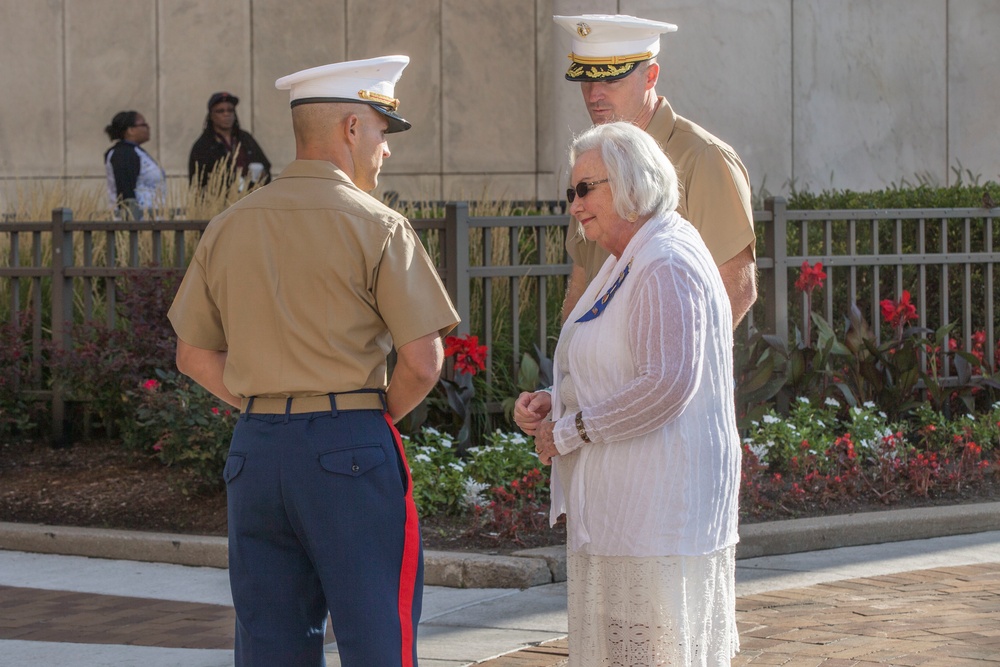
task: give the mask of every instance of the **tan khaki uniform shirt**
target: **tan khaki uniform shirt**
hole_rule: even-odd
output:
[[[393,349],[434,332],[445,334],[460,321],[437,272],[408,221],[353,185],[345,174],[327,161],[295,161],[272,183],[239,201],[209,223],[168,314],[179,339],[201,349],[229,351],[223,378],[228,390],[238,396],[305,396],[386,387],[386,355]]]
[[[749,176],[738,156],[732,148],[697,125],[675,114],[665,98],[659,97],[659,106],[645,131],[661,145],[677,171],[680,193],[677,212],[692,223],[699,232],[719,267],[755,242]],[[566,247],[575,264],[584,268],[588,284],[601,268],[610,253],[583,236],[579,223],[573,218],[570,224]]]

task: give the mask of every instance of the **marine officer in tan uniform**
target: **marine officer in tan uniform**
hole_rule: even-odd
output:
[[[660,49],[660,34],[676,31],[676,25],[623,15],[553,16],[556,23],[571,34],[571,65],[565,76],[568,81],[580,82],[583,98],[593,124],[624,120],[639,126],[656,139],[676,168],[682,197],[676,211],[696,227],[719,268],[732,307],[734,327],[741,321],[756,299],[755,242],[749,176],[734,149],[694,123],[674,113],[666,99],[655,92],[659,69],[656,57]],[[563,309],[564,321],[609,254],[584,237],[575,218],[571,222],[566,246],[574,264]]]
[[[273,182],[238,202],[209,223],[168,315],[178,336],[177,367],[223,400],[241,409],[224,472],[228,497],[230,579],[237,619],[235,653],[237,666],[322,666],[325,618],[330,613],[342,666],[415,666],[417,629],[422,597],[422,552],[409,471],[394,423],[417,405],[437,382],[443,361],[442,338],[459,320],[434,267],[408,221],[370,196],[388,152],[387,135],[411,127],[398,113],[393,89],[409,59],[403,55],[315,67],[277,80],[276,87],[290,92],[297,158]],[[394,347],[398,355],[390,383],[386,381],[386,357]]]

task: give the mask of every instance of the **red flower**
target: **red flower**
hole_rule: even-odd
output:
[[[799,276],[795,283],[796,289],[809,294],[817,288],[822,287],[827,275],[822,268],[822,262],[817,262],[814,266],[810,266],[808,261],[803,261]]]
[[[477,336],[467,334],[461,337],[457,336],[446,336],[445,341],[446,346],[444,353],[446,357],[455,356],[455,370],[460,373],[474,375],[479,371],[485,370],[485,364],[488,347],[484,345],[479,345]]]
[[[219,408],[217,407],[212,407],[211,409],[211,413],[214,415],[218,415],[220,412]]]
[[[142,383],[142,387],[144,390],[151,391],[155,391],[159,388],[160,384],[156,379],[148,379]]]
[[[917,314],[916,307],[910,302],[910,294],[907,290],[903,290],[899,301],[895,302],[889,299],[882,300],[880,303],[881,312],[885,321],[895,328],[900,328],[909,321],[917,318]]]

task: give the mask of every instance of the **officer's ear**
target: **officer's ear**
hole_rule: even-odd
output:
[[[355,114],[348,114],[343,121],[343,127],[346,139],[352,144],[356,142],[359,134],[361,122],[359,117]]]
[[[655,60],[651,60],[647,64],[645,71],[643,73],[645,76],[645,89],[648,90],[654,88],[658,80],[658,76],[660,69],[658,64]]]

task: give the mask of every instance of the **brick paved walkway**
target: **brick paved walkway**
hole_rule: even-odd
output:
[[[1000,563],[929,570],[835,582],[738,598],[737,606],[742,648],[731,666],[838,667],[1000,667]],[[480,663],[482,667],[555,667],[568,664],[565,639]]]
[[[95,644],[107,644],[202,649],[233,649],[235,614],[230,606],[132,597],[0,586],[0,639]],[[332,641],[333,637],[328,627],[327,640]]]
[[[14,639],[35,641],[152,646],[175,648],[231,649],[233,645],[235,615],[232,608],[227,606],[95,594],[0,586],[0,639]]]

